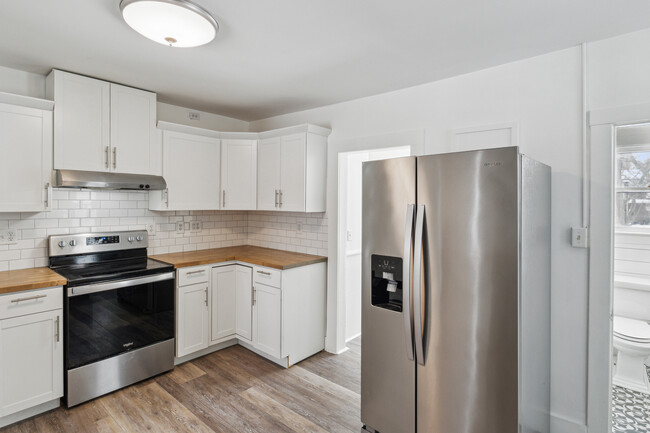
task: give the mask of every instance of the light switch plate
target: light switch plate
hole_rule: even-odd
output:
[[[573,227],[571,231],[572,231],[572,246],[575,248],[589,248],[589,233],[588,228],[584,227]]]

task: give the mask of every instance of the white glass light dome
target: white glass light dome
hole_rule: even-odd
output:
[[[206,44],[214,39],[219,27],[215,19],[205,10],[196,4],[186,0],[121,0],[120,7],[124,19],[129,26],[142,35],[156,42],[173,47],[194,47]]]

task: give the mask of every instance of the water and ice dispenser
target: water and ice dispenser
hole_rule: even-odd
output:
[[[372,305],[394,311],[402,312],[402,272],[402,259],[398,257],[394,257],[379,255],[371,255],[372,278],[371,301]]]

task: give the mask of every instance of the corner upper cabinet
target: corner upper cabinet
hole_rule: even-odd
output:
[[[222,199],[221,208],[225,210],[255,210],[257,198],[257,139],[223,139],[221,145],[222,152],[221,169],[221,177]]]
[[[220,210],[220,186],[219,182],[220,152],[220,140],[214,136],[214,132],[195,128],[186,127],[181,129],[190,132],[180,132],[176,130],[162,130],[163,142],[163,176],[167,183],[167,189],[163,191],[149,191],[149,209],[154,210]],[[159,121],[159,127],[164,128],[170,125]]]
[[[5,156],[0,173],[0,212],[35,212],[48,210],[51,198],[52,142],[52,111],[53,103],[49,101],[8,94],[0,93],[0,154]]]
[[[47,79],[46,88],[48,98],[54,100],[54,168],[76,170],[161,175],[161,151],[160,138],[155,127],[156,115],[156,94],[92,78],[53,69]]]
[[[259,210],[269,210],[303,212],[324,212],[326,208],[326,190],[327,136],[330,130],[310,125],[269,132],[260,134],[263,138],[259,140],[258,147],[259,160],[258,165],[258,192],[257,205]],[[305,131],[290,133],[296,129]]]

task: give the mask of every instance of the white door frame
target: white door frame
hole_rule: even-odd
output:
[[[637,105],[597,110],[589,112],[590,142],[590,151],[587,157],[590,165],[590,220],[589,289],[588,381],[587,424],[589,433],[611,432],[611,377],[612,345],[613,252],[614,234],[614,184],[615,128],[621,125],[650,122],[650,103]]]
[[[367,136],[337,140],[333,133],[328,142],[327,190],[328,238],[328,272],[327,305],[327,327],[325,345],[325,350],[330,353],[343,353],[346,349],[343,321],[345,317],[345,294],[342,290],[338,290],[339,222],[338,198],[339,194],[338,158],[340,153],[345,152],[395,147],[410,146],[412,155],[424,155],[425,139],[425,130],[418,129],[373,136]]]

